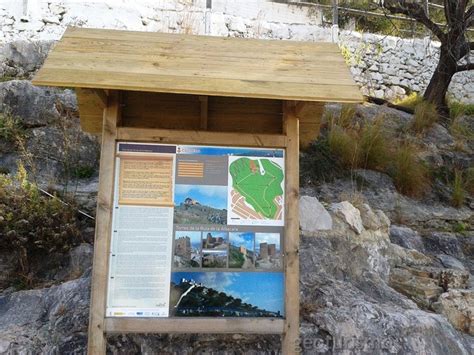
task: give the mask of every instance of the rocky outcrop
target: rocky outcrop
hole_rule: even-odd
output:
[[[18,136],[0,142],[0,164],[3,172],[14,173],[20,160],[24,163],[32,175],[31,178],[43,185],[50,186],[61,184],[60,190],[64,191],[65,184],[74,180],[78,187],[83,180],[97,175],[99,155],[99,146],[97,138],[81,131],[74,92],[70,90],[61,90],[53,88],[36,87],[26,80],[14,80],[0,83],[0,115],[12,117],[16,120],[19,131]]]
[[[377,229],[367,227],[359,234],[349,226],[342,215],[333,214],[334,228],[330,231],[320,231],[312,236],[303,236],[300,251],[301,282],[302,288],[302,310],[301,346],[303,353],[312,354],[316,352],[342,353],[344,351],[364,352],[376,354],[387,353],[432,353],[469,354],[474,344],[474,339],[456,331],[447,319],[440,315],[421,310],[415,303],[392,288],[389,283],[401,269],[392,272],[392,265],[411,265],[420,267],[431,262],[430,258],[412,249],[406,249],[391,243],[387,232],[388,226],[381,217],[379,221],[381,227]],[[434,281],[427,280],[426,285],[432,289],[433,301],[442,294],[443,288],[436,285]],[[415,281],[413,287],[421,287]],[[369,207],[364,206],[365,214]],[[369,215],[378,215],[374,211]],[[428,293],[428,287],[422,291]]]
[[[434,306],[437,311],[445,316],[456,329],[474,335],[474,290],[451,290],[445,293],[440,297],[438,302]]]

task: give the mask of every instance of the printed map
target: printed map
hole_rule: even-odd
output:
[[[284,179],[284,171],[281,165],[277,163],[274,159],[261,158],[253,159],[245,157],[238,157],[229,164],[229,175],[231,180],[230,191],[230,211],[232,219],[253,220],[283,220],[283,214],[284,204],[282,183]]]

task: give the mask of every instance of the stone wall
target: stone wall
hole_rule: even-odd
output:
[[[37,41],[53,41],[59,39],[67,26],[76,26],[157,32],[169,32],[272,39],[311,41],[332,41],[332,30],[321,26],[323,15],[312,7],[291,5],[263,0],[213,0],[211,9],[206,9],[206,0],[116,0],[112,1],[100,0],[38,0],[34,1],[0,0],[0,44],[18,40]],[[342,31],[339,38],[342,52],[351,64],[351,70],[355,80],[360,84],[364,94],[391,99],[402,97],[413,91],[423,92],[427,85],[437,61],[439,43],[424,39],[403,39],[395,37]],[[474,103],[474,71],[455,74],[449,93],[458,100],[468,103]],[[0,69],[2,62],[2,53],[0,49]]]
[[[403,39],[396,37],[343,31],[339,38],[342,51],[351,66],[351,71],[357,83],[361,85],[363,94],[391,100],[402,97],[411,92],[424,92],[427,86],[438,61],[440,43],[432,41],[428,38],[420,39]],[[450,95],[459,101],[474,104],[474,71],[457,73],[454,77],[449,88]]]

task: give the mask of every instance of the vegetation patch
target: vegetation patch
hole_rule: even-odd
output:
[[[421,101],[423,102],[418,103],[415,108],[413,117],[410,128],[417,133],[421,133],[430,128],[438,121],[438,113],[435,105],[426,101]]]
[[[408,142],[406,142],[396,147],[391,157],[388,172],[394,181],[395,185],[400,192],[406,195],[414,197],[420,197],[429,189],[430,181],[428,168],[417,158],[417,149],[415,145]]]
[[[60,268],[60,259],[55,256],[66,254],[73,247],[83,241],[80,231],[80,222],[77,217],[75,209],[71,206],[61,203],[58,199],[42,196],[36,186],[28,181],[26,171],[20,163],[17,175],[12,178],[8,176],[0,176],[0,249],[4,252],[14,254],[17,261],[17,268],[12,276],[13,282],[17,288],[30,288],[46,282],[46,277],[41,274],[36,266],[48,259],[48,269]]]

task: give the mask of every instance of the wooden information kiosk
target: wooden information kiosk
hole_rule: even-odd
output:
[[[88,348],[89,354],[105,354],[107,333],[240,333],[281,334],[283,354],[295,354],[299,335],[299,230],[298,207],[299,181],[299,148],[309,144],[318,133],[324,102],[362,102],[362,96],[353,80],[336,44],[261,40],[75,28],[68,28],[32,82],[36,85],[76,88],[82,130],[102,137],[93,267]]]

